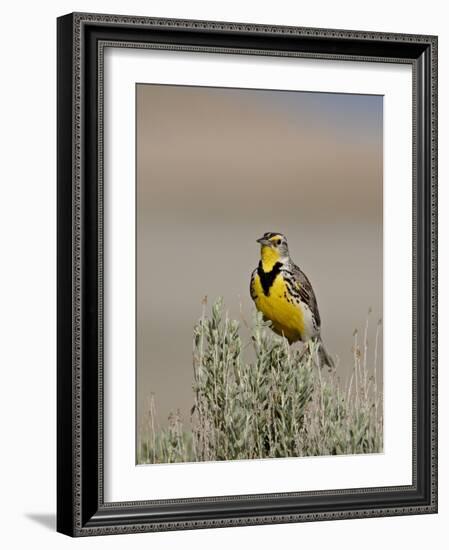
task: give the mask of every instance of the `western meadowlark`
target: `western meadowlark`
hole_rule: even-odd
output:
[[[286,237],[282,233],[268,232],[256,241],[261,244],[261,258],[257,267],[251,275],[250,290],[251,296],[258,310],[262,312],[264,318],[271,321],[271,327],[274,332],[286,338],[290,344],[299,341],[306,342],[311,339],[315,339],[318,343],[318,354],[320,366],[327,364],[330,368],[334,368],[334,362],[327,352],[321,340],[320,333],[321,322],[316,298],[311,284],[307,277],[298,266],[294,264],[290,256]]]

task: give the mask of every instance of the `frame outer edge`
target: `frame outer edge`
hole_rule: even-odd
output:
[[[262,34],[299,35],[335,39],[355,39],[371,41],[373,40],[401,42],[407,43],[414,42],[425,44],[429,44],[438,37],[434,35],[428,35],[386,32],[314,27],[305,27],[241,22],[193,19],[182,19],[115,14],[109,14],[89,12],[73,12],[72,14],[79,24],[83,23],[140,26],[165,28],[214,31],[233,32],[246,32]]]
[[[436,473],[436,357],[437,343],[436,324],[437,305],[436,298],[437,284],[436,263],[437,259],[436,226],[437,182],[436,150],[437,142],[436,88],[437,82],[437,38],[432,36],[332,30],[197,21],[189,21],[96,14],[75,13],[58,18],[58,289],[58,531],[74,536],[82,536],[183,529],[192,529],[352,518],[388,516],[437,512]],[[100,23],[114,25],[141,25],[150,27],[182,27],[186,29],[283,34],[299,34],[329,38],[413,42],[431,46],[431,60],[430,83],[432,87],[431,126],[432,130],[431,187],[432,196],[429,222],[432,227],[431,268],[431,285],[432,342],[430,358],[432,371],[431,400],[432,443],[431,448],[431,503],[402,507],[292,514],[288,515],[154,523],[118,524],[109,527],[83,526],[81,518],[81,371],[81,264],[82,260],[81,241],[81,70],[81,38],[83,25]],[[69,170],[62,159],[67,160],[67,129],[62,122],[70,118],[72,129]],[[64,295],[68,294],[67,255],[64,250],[70,240],[70,306]],[[70,330],[70,362],[64,343],[68,343],[67,324]],[[73,96],[68,103],[66,98],[69,80]],[[67,489],[70,480],[70,492],[61,494],[61,488]],[[67,200],[70,200],[70,215],[66,217],[68,211]],[[71,384],[69,393],[66,378]],[[59,97],[64,90],[64,101]],[[67,323],[69,309],[71,322]]]
[[[73,451],[74,468],[73,491],[74,506],[73,511],[73,536],[79,536],[83,535],[82,524],[82,359],[82,246],[82,196],[81,192],[82,174],[82,158],[83,154],[82,145],[82,89],[83,85],[81,76],[82,70],[82,20],[72,13],[73,43],[72,61],[73,65],[73,108],[72,112],[73,122],[73,208],[72,216],[73,230],[73,313],[73,413],[73,428],[75,445]]]
[[[431,191],[430,220],[431,228],[431,307],[431,427],[431,500],[430,506],[432,512],[438,513],[438,36],[431,36],[431,66],[430,70],[431,104],[430,122],[431,126],[431,157],[430,161]]]

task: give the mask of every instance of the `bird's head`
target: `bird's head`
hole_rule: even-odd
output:
[[[283,263],[289,259],[289,252],[286,238],[283,234],[275,232],[268,232],[256,241],[261,244],[261,258],[264,271],[270,271],[275,264],[275,263],[279,262]]]

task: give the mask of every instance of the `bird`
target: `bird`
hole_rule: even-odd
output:
[[[277,334],[286,338],[290,345],[299,341],[306,343],[313,338],[318,343],[317,352],[320,366],[327,365],[330,369],[334,369],[334,362],[332,358],[327,352],[321,339],[321,321],[316,297],[312,286],[306,275],[291,259],[286,236],[278,232],[267,232],[257,240],[261,247],[261,256],[258,266],[251,274],[250,287],[250,293],[257,309],[262,313],[265,320],[271,321],[271,329]]]

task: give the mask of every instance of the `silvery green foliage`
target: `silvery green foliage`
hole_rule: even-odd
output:
[[[364,349],[359,349],[356,332],[354,346],[354,371],[347,388],[343,391],[335,373],[324,372],[317,365],[318,350],[316,341],[311,341],[302,349],[288,344],[287,340],[275,335],[264,321],[260,312],[255,311],[250,332],[250,343],[253,349],[252,360],[246,360],[240,335],[240,323],[223,314],[223,302],[219,298],[212,307],[211,315],[207,317],[204,304],[203,315],[194,328],[193,354],[194,394],[190,429],[184,429],[179,413],[170,415],[168,428],[161,430],[154,428],[155,409],[153,399],[150,406],[149,425],[140,447],[139,462],[152,463],[224,460],[382,452],[382,429],[381,398],[378,394],[376,371],[378,332],[376,336],[375,356],[373,375],[368,377],[367,354],[368,322],[365,328]]]

